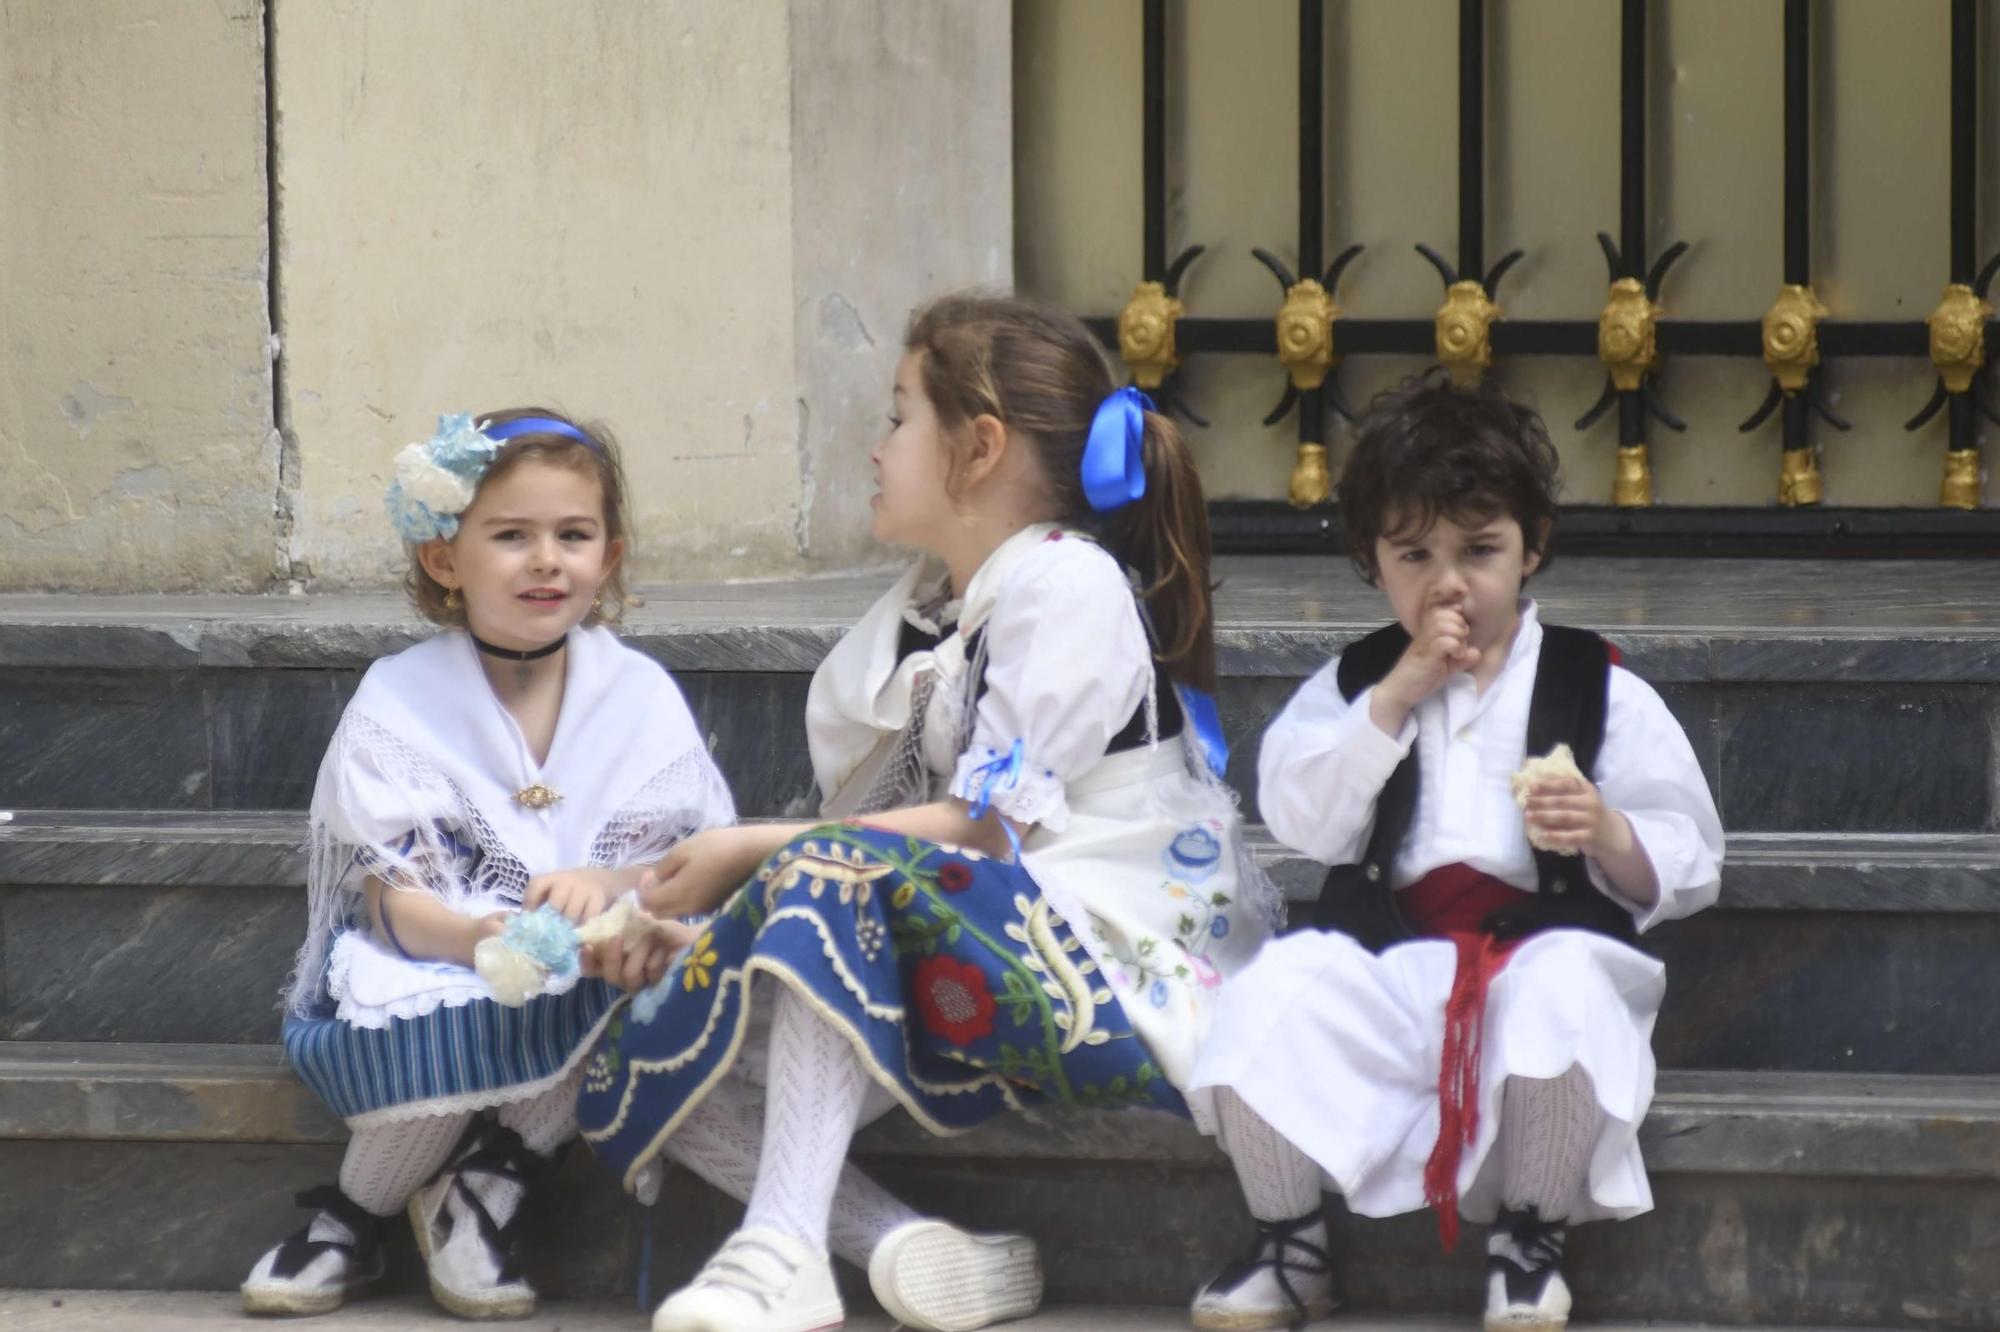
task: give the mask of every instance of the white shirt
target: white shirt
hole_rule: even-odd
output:
[[[1030,528],[1026,545],[1005,563],[989,617],[984,622],[985,688],[976,706],[969,748],[959,756],[949,790],[961,799],[976,800],[989,783],[982,771],[1021,744],[1024,764],[1016,784],[992,793],[992,806],[1012,819],[1061,833],[1068,822],[1067,783],[1099,763],[1153,686],[1152,654],[1131,587],[1116,559],[1095,543],[1072,534]]]
[[[1260,806],[1272,833],[1284,843],[1325,864],[1355,863],[1364,855],[1380,792],[1413,744],[1418,747],[1420,788],[1415,815],[1390,873],[1399,888],[1446,864],[1462,863],[1526,891],[1538,888],[1537,868],[1509,779],[1525,758],[1528,714],[1543,636],[1535,604],[1526,600],[1508,660],[1482,696],[1468,673],[1453,674],[1439,691],[1419,704],[1394,738],[1381,731],[1370,717],[1371,688],[1349,703],[1337,687],[1338,656],[1307,681],[1266,731],[1259,756]],[[1632,911],[1638,929],[1691,914],[1716,901],[1723,850],[1723,831],[1708,786],[1685,734],[1650,685],[1615,665],[1609,679],[1605,736],[1593,776],[1606,804],[1626,816],[1659,881],[1659,901],[1649,909],[1625,904],[1593,861],[1587,865],[1593,884]]]

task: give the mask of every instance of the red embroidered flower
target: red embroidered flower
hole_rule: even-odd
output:
[[[973,878],[970,867],[959,861],[946,861],[937,871],[937,878],[940,888],[949,893],[962,892],[971,886]]]
[[[948,956],[934,956],[919,964],[915,978],[916,999],[923,1023],[929,1031],[962,1048],[992,1033],[995,1003],[983,973],[976,966]]]

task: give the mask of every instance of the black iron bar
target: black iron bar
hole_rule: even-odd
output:
[[[1459,237],[1456,271],[1463,280],[1483,280],[1484,207],[1483,202],[1484,169],[1485,57],[1484,0],[1459,0],[1459,80],[1458,191]]]
[[[1621,72],[1620,95],[1621,146],[1620,256],[1622,272],[1612,276],[1642,278],[1646,268],[1646,123],[1645,80],[1647,8],[1645,0],[1624,0],[1621,13]],[[1643,392],[1636,389],[1618,391],[1618,444],[1622,450],[1646,444],[1646,413]]]
[[[1624,0],[1621,18],[1621,195],[1620,208],[1622,272],[1617,277],[1643,278],[1645,270],[1646,132],[1645,80],[1647,4],[1644,0]]]
[[[1299,127],[1298,140],[1299,278],[1318,281],[1323,266],[1324,232],[1324,17],[1323,0],[1299,0]],[[1297,408],[1297,438],[1300,446],[1325,442],[1325,391],[1323,387],[1302,392]]]
[[[1143,84],[1142,133],[1143,167],[1143,277],[1151,281],[1162,281],[1166,268],[1165,103],[1165,0],[1144,0],[1142,14]]]
[[[1821,324],[1817,333],[1823,356],[1924,358],[1928,353],[1928,328],[1920,322],[1830,321]],[[1761,322],[1754,321],[1660,320],[1656,330],[1662,355],[1762,357]],[[1496,350],[1511,354],[1595,356],[1597,328],[1595,320],[1507,320],[1494,323],[1491,332]],[[1274,327],[1270,319],[1185,316],[1177,323],[1177,336],[1182,353],[1276,354]],[[1344,317],[1338,322],[1342,354],[1426,354],[1436,350],[1432,320]],[[1116,318],[1099,316],[1085,321],[1107,345],[1116,346]],[[1989,323],[1989,335],[2000,336],[2000,329]]]
[[[1783,264],[1786,284],[1811,285],[1810,113],[1810,0],[1787,0],[1785,18],[1784,125]],[[1781,449],[1794,454],[1812,448],[1811,400],[1799,392],[1784,397],[1781,403]]]
[[[1976,175],[1978,76],[1976,61],[1977,15],[1975,0],[1953,0],[1951,15],[1950,97],[1951,111],[1950,150],[1950,282],[1970,285],[1974,281],[1976,265]]]
[[[1802,285],[1810,284],[1810,138],[1810,0],[1786,0],[1784,11],[1784,51],[1783,122],[1784,126],[1783,255],[1784,283]]]
[[[1299,0],[1299,51],[1298,84],[1299,112],[1298,154],[1299,277],[1317,280],[1323,267],[1324,227],[1324,24],[1323,0]]]
[[[1978,76],[1976,60],[1977,14],[1974,0],[1952,0],[1950,93],[1951,107],[1949,208],[1950,222],[1950,282],[1970,284],[1975,280],[1977,195],[1976,175]],[[1977,448],[1977,423],[1971,391],[1948,396],[1948,448],[1956,453]]]

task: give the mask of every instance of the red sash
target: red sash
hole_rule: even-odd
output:
[[[1460,863],[1434,870],[1398,893],[1405,917],[1421,934],[1449,939],[1457,949],[1457,966],[1445,1013],[1443,1048],[1438,1086],[1440,1113],[1439,1137],[1424,1170],[1425,1201],[1438,1212],[1440,1239],[1447,1251],[1455,1248],[1459,1231],[1457,1176],[1463,1148],[1477,1137],[1482,1039],[1488,989],[1521,940],[1500,941],[1480,928],[1490,913],[1525,902],[1532,895]]]

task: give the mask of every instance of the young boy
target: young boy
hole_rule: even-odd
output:
[[[1297,1325],[1328,1310],[1331,1281],[1321,1184],[1365,1217],[1436,1207],[1447,1247],[1455,1242],[1459,1216],[1489,1223],[1487,1332],[1564,1329],[1571,1302],[1561,1267],[1565,1225],[1646,1212],[1652,1201],[1636,1137],[1655,1085],[1650,1039],[1665,980],[1662,965],[1633,946],[1637,932],[1713,902],[1724,845],[1717,812],[1688,741],[1653,689],[1617,665],[1617,653],[1593,633],[1544,625],[1521,588],[1545,564],[1556,511],[1557,459],[1539,417],[1496,393],[1423,378],[1381,397],[1365,420],[1338,495],[1356,567],[1385,594],[1397,622],[1353,644],[1303,685],[1265,735],[1259,765],[1261,810],[1278,839],[1333,868],[1309,927],[1272,943],[1226,987],[1192,1085],[1208,1096],[1259,1231],[1252,1251],[1201,1288],[1192,1307],[1197,1328],[1244,1329]],[[1576,763],[1535,764],[1564,744]]]

